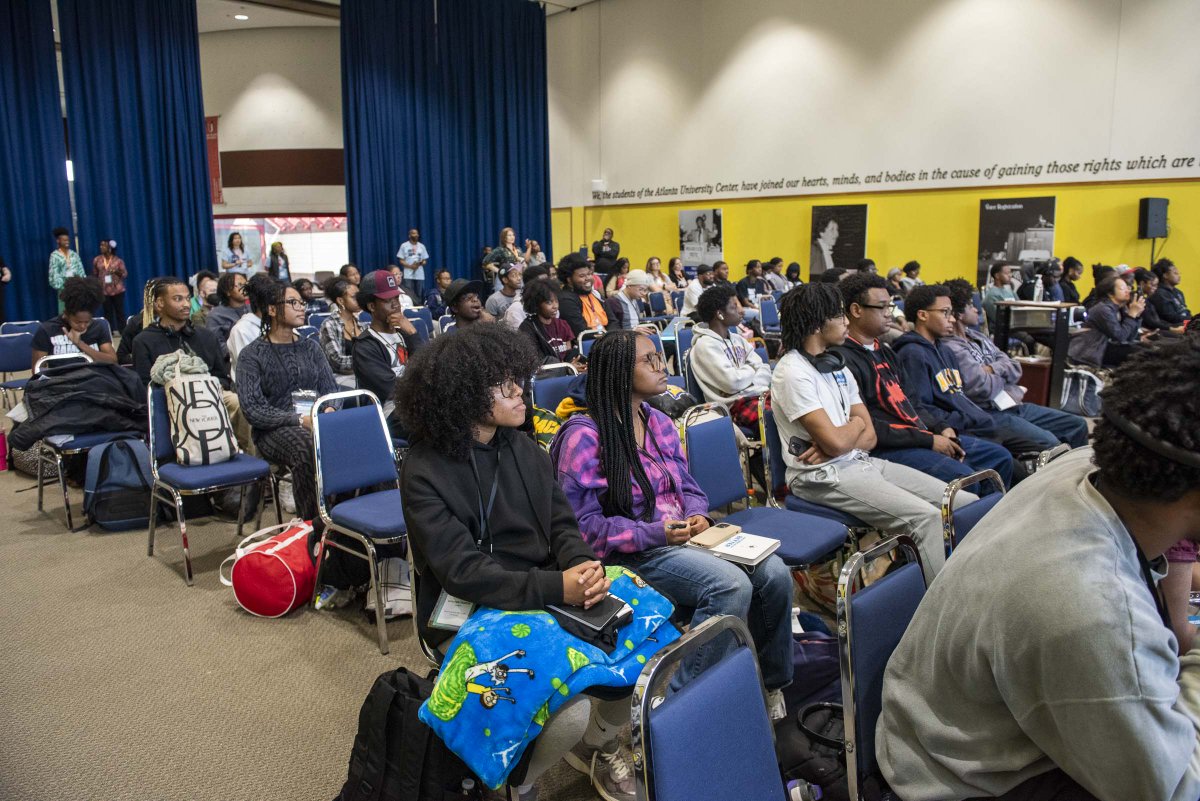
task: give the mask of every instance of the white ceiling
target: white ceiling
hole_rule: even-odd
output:
[[[233,0],[197,0],[198,29],[200,33],[251,28],[318,26],[338,26],[339,22],[335,19],[303,13],[266,7],[250,3],[244,3]],[[244,14],[250,18],[245,21],[234,20],[235,14]],[[340,0],[321,0],[337,6]]]

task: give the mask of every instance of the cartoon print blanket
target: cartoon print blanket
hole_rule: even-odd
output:
[[[593,686],[632,687],[648,658],[681,635],[669,619],[674,606],[637,576],[623,567],[607,566],[605,572],[612,582],[609,593],[633,608],[633,619],[618,632],[618,647],[610,654],[565,632],[551,615],[544,611],[507,612],[489,608],[475,610],[446,649],[447,655],[430,697],[420,708],[419,716],[490,788],[499,789],[549,717],[574,694]]]

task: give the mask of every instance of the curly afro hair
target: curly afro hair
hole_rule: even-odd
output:
[[[885,278],[875,273],[860,271],[850,275],[840,282],[837,287],[842,296],[846,310],[849,311],[850,306],[856,303],[861,305],[867,302],[867,291],[872,288],[887,289],[887,283]]]
[[[707,323],[712,321],[716,315],[725,309],[730,299],[736,296],[736,289],[731,285],[714,285],[704,290],[696,304],[696,313],[700,321]]]
[[[73,315],[83,312],[94,312],[103,302],[104,297],[102,288],[98,280],[94,278],[72,277],[66,279],[62,288],[59,293],[59,299],[64,303],[64,314]]]
[[[973,304],[974,287],[967,279],[957,278],[946,281],[943,285],[949,292],[952,307],[956,315],[962,313],[968,306]]]
[[[473,425],[489,415],[493,404],[492,388],[509,379],[525,383],[539,366],[539,358],[526,336],[501,323],[478,323],[439,337],[416,351],[396,387],[396,408],[402,423],[411,435],[413,442],[426,442],[455,459],[464,460],[468,457],[473,437]]]
[[[1104,408],[1134,424],[1153,438],[1200,455],[1200,395],[1197,391],[1196,375],[1200,375],[1200,340],[1192,336],[1179,339],[1166,340],[1131,357],[1115,370],[1111,384],[1101,392]],[[1093,461],[1100,470],[1104,482],[1124,495],[1169,503],[1200,487],[1200,468],[1186,466],[1151,451],[1133,440],[1108,419],[1101,417],[1094,430]]]

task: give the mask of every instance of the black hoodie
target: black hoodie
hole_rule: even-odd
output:
[[[210,374],[219,380],[222,388],[227,390],[231,387],[228,359],[222,352],[219,341],[213,332],[205,328],[195,328],[189,320],[177,331],[165,327],[156,319],[150,326],[140,331],[132,341],[132,363],[143,383],[150,384],[150,373],[154,363],[159,357],[183,349],[201,358],[208,366]]]

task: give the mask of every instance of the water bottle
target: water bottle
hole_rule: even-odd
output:
[[[1042,301],[1044,296],[1043,277],[1039,275],[1035,280],[1033,299],[1035,301]]]

